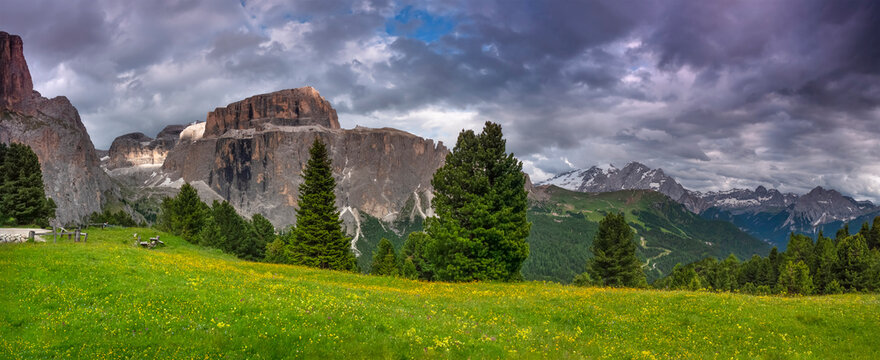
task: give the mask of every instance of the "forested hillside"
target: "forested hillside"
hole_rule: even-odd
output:
[[[769,245],[741,231],[729,222],[706,220],[688,211],[680,204],[657,192],[646,190],[629,190],[595,194],[575,192],[552,186],[542,190],[549,196],[547,200],[533,203],[529,211],[529,218],[533,223],[532,232],[529,238],[531,250],[530,256],[523,266],[523,274],[526,279],[570,282],[575,275],[583,272],[586,261],[591,255],[589,249],[596,231],[598,222],[609,212],[623,212],[636,233],[639,257],[646,263],[645,270],[649,282],[669,273],[677,263],[685,264],[711,256],[721,259],[733,254],[742,259],[750,257],[754,254],[766,255],[770,249]]]

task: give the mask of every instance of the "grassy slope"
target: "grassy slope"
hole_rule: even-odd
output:
[[[644,238],[644,246],[639,246],[640,257],[652,260],[645,269],[650,282],[667,273],[678,263],[686,264],[710,256],[722,259],[732,253],[742,261],[755,253],[766,255],[770,249],[767,244],[744,233],[728,222],[707,220],[688,211],[662,194],[646,190],[629,190],[606,193],[582,193],[551,187],[545,191],[550,195],[549,200],[533,205],[528,215],[533,224],[532,233],[529,239],[531,250],[530,258],[524,263],[523,274],[528,279],[569,282],[576,273],[583,272],[587,258],[591,256],[588,250],[600,221],[608,212],[623,211],[636,231],[637,242]]]
[[[0,359],[61,357],[86,358],[279,358],[284,357],[377,358],[428,357],[484,358],[513,357],[540,358],[581,358],[587,356],[622,358],[719,358],[742,357],[785,358],[870,358],[880,351],[880,295],[847,295],[812,298],[753,297],[744,295],[577,288],[546,283],[496,284],[453,284],[429,283],[241,261],[214,251],[191,246],[173,237],[161,236],[170,246],[157,250],[138,249],[128,244],[133,230],[90,230],[89,243],[0,245]],[[140,230],[145,238],[153,232]]]

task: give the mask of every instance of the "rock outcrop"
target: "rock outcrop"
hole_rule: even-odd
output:
[[[56,223],[64,224],[78,221],[95,211],[100,211],[112,186],[109,178],[100,167],[99,158],[75,107],[65,97],[45,98],[34,90],[22,50],[21,37],[0,32],[0,142],[8,143],[15,142],[29,145],[37,155],[41,164],[46,194],[54,200],[57,206]]]
[[[205,128],[205,136],[218,136],[232,129],[258,129],[267,124],[286,126],[296,126],[315,125],[333,129],[340,129],[336,111],[331,106],[329,102],[325,99],[313,87],[294,88],[266,94],[257,95],[228,105],[208,113]]]
[[[157,167],[163,164],[168,153],[179,141],[181,132],[184,130],[185,126],[181,125],[169,125],[160,132],[155,139],[149,137],[141,133],[131,133],[117,137],[112,143],[108,153],[109,158],[105,165],[108,170],[136,166],[152,165]]]
[[[22,39],[18,36],[9,34],[5,32],[0,32],[0,108],[10,108],[15,106],[23,101],[33,97],[33,88],[32,81],[23,53],[23,44]]]
[[[163,176],[154,180],[154,184],[172,184],[179,179],[207,184],[212,192],[229,201],[243,214],[261,213],[279,227],[295,223],[295,209],[298,204],[298,189],[303,180],[301,174],[309,158],[309,150],[315,138],[319,138],[328,145],[332,160],[337,184],[337,204],[347,225],[357,227],[361,213],[386,221],[415,216],[422,217],[430,216],[431,179],[435,170],[444,163],[448,151],[442,144],[395,129],[375,129],[359,127],[351,130],[333,129],[321,126],[277,126],[270,124],[257,129],[232,129],[219,136],[207,136],[194,141],[182,141],[169,154],[162,169]]]
[[[185,181],[195,185],[203,199],[226,199],[244,215],[260,213],[280,227],[295,223],[301,174],[309,158],[309,149],[316,137],[327,143],[333,163],[337,187],[337,203],[350,234],[357,236],[359,225],[364,214],[389,222],[399,219],[430,216],[432,191],[430,184],[434,171],[444,163],[448,150],[442,144],[402,131],[388,128],[376,129],[370,128],[340,129],[335,110],[315,89],[308,87],[255,96],[209,113],[206,122],[190,125],[181,131],[178,143],[169,151],[162,167],[145,185],[155,187],[178,187]]]

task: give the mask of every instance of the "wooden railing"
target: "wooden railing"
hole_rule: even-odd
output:
[[[74,231],[70,231],[62,227],[60,228],[53,227],[52,232],[38,233],[34,231],[29,231],[28,240],[32,242],[34,241],[35,236],[44,236],[53,235],[53,242],[57,242],[59,235],[63,240],[63,236],[68,235],[68,240],[72,240],[75,242],[83,242],[87,241],[88,234],[79,230],[81,229],[75,229]]]

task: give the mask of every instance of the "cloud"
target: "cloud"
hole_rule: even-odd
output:
[[[687,186],[701,191],[766,185],[801,193],[819,184],[857,197],[880,201],[880,186],[874,161],[880,149],[880,6],[875,1],[785,0],[773,2],[639,1],[558,1],[490,0],[467,1],[267,0],[217,3],[205,0],[135,2],[73,0],[61,3],[23,2],[0,13],[2,30],[22,35],[36,88],[48,96],[67,95],[78,108],[97,148],[107,148],[114,137],[133,130],[153,135],[166,125],[201,120],[211,109],[259,93],[308,85],[314,86],[337,107],[343,126],[397,127],[451,145],[461,128],[479,129],[486,120],[502,123],[510,150],[520,157],[535,180],[577,167],[638,161],[663,169]]]

